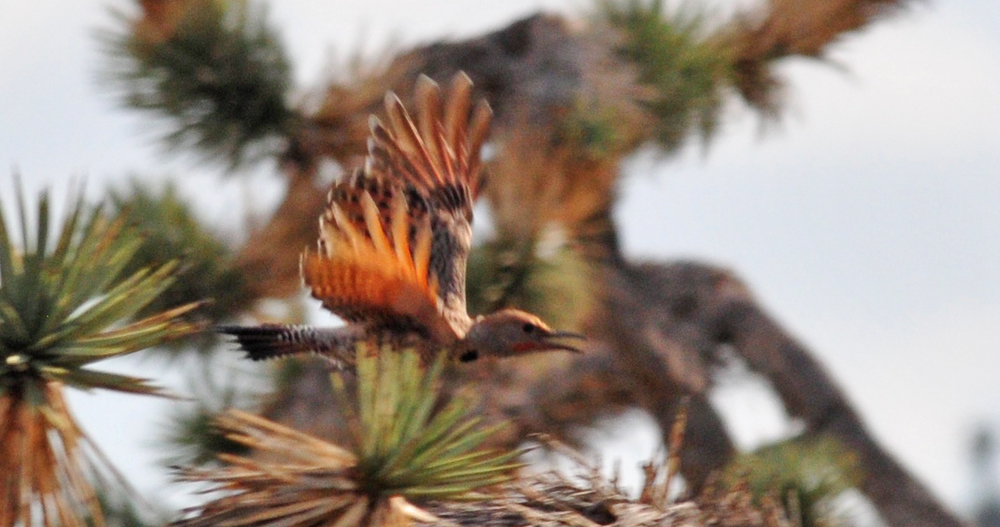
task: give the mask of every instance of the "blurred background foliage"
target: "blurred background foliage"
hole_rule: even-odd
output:
[[[609,298],[623,294],[643,276],[620,252],[613,217],[622,160],[640,150],[670,156],[692,140],[707,144],[724,124],[728,104],[745,104],[768,123],[782,115],[784,86],[774,67],[790,55],[822,59],[829,44],[906,5],[907,0],[836,0],[770,1],[724,20],[690,2],[677,9],[659,0],[599,0],[577,18],[538,14],[472,40],[435,42],[342,74],[321,89],[327,96],[317,108],[294,102],[289,60],[263,3],[244,0],[137,0],[135,12],[117,12],[114,25],[100,34],[107,60],[101,78],[123,106],[148,116],[164,130],[160,141],[169,152],[222,163],[220,172],[235,178],[257,161],[274,159],[288,190],[282,204],[237,246],[196,215],[171,185],[156,190],[138,173],[127,186],[109,189],[106,205],[117,227],[128,229],[128,254],[114,260],[123,275],[139,275],[166,262],[177,262],[155,276],[159,289],[134,301],[129,317],[156,317],[165,312],[182,327],[267,319],[264,302],[283,302],[284,322],[305,322],[295,265],[301,248],[312,244],[327,182],[319,167],[351,168],[364,156],[367,122],[388,89],[407,99],[416,74],[427,72],[439,81],[465,69],[498,113],[486,169],[485,205],[476,212],[492,233],[477,240],[467,268],[470,311],[478,314],[513,305],[538,313],[558,327],[584,329],[595,336],[592,353],[572,364],[531,362],[531,372],[510,365],[467,375],[484,393],[479,409],[488,421],[514,416],[510,442],[523,440],[517,420],[531,414],[532,392],[556,375],[580,381],[566,383],[581,412],[560,417],[562,423],[594,427],[595,407],[612,404],[593,398],[613,383],[651,413],[651,394],[676,392],[676,365],[690,359],[712,369],[711,351],[686,359],[676,343],[641,375],[620,364],[635,347],[648,346],[656,331],[637,326],[634,341],[608,330]],[[275,420],[329,420],[329,386],[309,361],[288,361],[267,370],[270,396],[241,385],[242,378],[212,376],[225,345],[208,332],[167,343],[158,338],[141,341],[163,357],[177,358],[186,350],[197,350],[197,362],[174,361],[191,369],[191,395],[197,403],[173,416],[164,451],[168,463],[211,467],[220,454],[245,455],[247,450],[212,424],[227,408],[262,409]],[[801,525],[826,525],[824,503],[850,488],[863,488],[869,476],[845,442],[796,440],[739,455],[724,447],[708,461],[727,485],[739,480],[759,496],[778,490],[786,510],[799,510]],[[683,305],[637,298],[646,321],[695,312],[704,298],[691,294]],[[713,328],[685,326],[677,332],[716,346],[729,345],[730,333]],[[691,492],[700,486],[690,458],[680,461]],[[699,422],[705,415],[691,415],[693,433],[726,433]],[[8,291],[14,251],[9,250],[2,285]],[[119,525],[135,525],[127,507],[117,516]],[[666,431],[673,412],[652,415]],[[208,300],[191,313],[170,309]]]
[[[232,170],[244,163],[274,155],[294,123],[295,115],[285,100],[291,83],[289,63],[278,37],[268,25],[266,11],[262,5],[241,0],[147,1],[140,2],[145,15],[138,20],[130,20],[126,14],[118,13],[120,28],[102,34],[110,59],[106,74],[111,86],[117,89],[123,105],[159,117],[166,130],[162,142],[173,151],[194,151],[208,159],[224,161]]]
[[[601,1],[598,5],[598,17],[622,33],[621,42],[614,50],[623,58],[637,66],[639,83],[649,87],[651,94],[643,103],[654,117],[653,138],[666,153],[674,152],[693,136],[707,142],[717,130],[724,101],[724,90],[734,75],[732,62],[718,43],[710,40],[711,21],[702,6],[690,4],[669,11],[662,0],[626,0],[622,1]]]
[[[197,312],[198,316],[216,322],[235,318],[256,300],[243,285],[248,278],[235,265],[235,248],[226,244],[197,216],[188,203],[181,200],[172,184],[167,184],[162,190],[155,190],[136,175],[128,186],[108,190],[108,199],[114,211],[142,242],[126,266],[126,270],[136,270],[165,261],[179,261],[176,280],[145,307],[141,314],[158,312],[166,307],[197,300],[208,300]],[[210,333],[202,333],[168,345],[167,350],[180,351],[193,348],[203,353],[209,353],[218,340]]]
[[[196,333],[202,327],[183,318],[200,305],[197,301],[171,305],[149,312],[143,310],[175,281],[176,261],[170,259],[133,269],[126,268],[143,243],[125,224],[121,216],[87,204],[79,194],[71,197],[60,222],[46,192],[30,202],[17,184],[13,222],[9,217],[4,203],[0,202],[0,475],[0,525],[51,526],[104,525],[105,512],[98,501],[99,491],[120,488],[123,483],[66,406],[65,387],[89,391],[103,390],[146,395],[168,395],[148,380],[115,372],[95,364]]]
[[[808,438],[798,437],[738,455],[720,476],[724,488],[734,488],[747,483],[756,497],[771,493],[779,497],[785,508],[799,525],[814,527],[822,526],[853,525],[859,522],[837,504],[837,500],[843,498],[848,491],[857,487],[864,476],[860,471],[856,456],[836,440],[828,437]]]

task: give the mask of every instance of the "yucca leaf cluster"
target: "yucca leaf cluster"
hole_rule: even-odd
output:
[[[71,203],[62,222],[53,230],[53,216],[48,195],[42,193],[32,219],[22,193],[17,189],[16,227],[11,228],[0,201],[0,525],[66,525],[103,524],[101,511],[90,481],[102,458],[75,421],[64,400],[63,386],[149,394],[158,392],[146,380],[91,368],[93,362],[139,350],[197,330],[197,325],[180,318],[198,304],[189,304],[136,319],[135,315],[172,283],[175,263],[123,273],[141,241],[124,230],[121,221],[85,204],[81,196]]]
[[[442,401],[441,382],[444,359],[425,367],[417,352],[382,348],[376,355],[363,347],[358,348],[357,379],[335,378],[334,383],[342,402],[350,402],[356,415],[355,444],[350,450],[238,410],[225,413],[218,422],[228,438],[255,451],[251,456],[219,455],[226,466],[216,469],[187,470],[182,474],[185,480],[210,482],[226,494],[193,511],[194,515],[176,524],[189,527],[215,525],[222,521],[231,526],[382,525],[407,525],[411,519],[432,520],[433,516],[417,506],[425,501],[482,499],[480,489],[509,480],[517,464],[518,451],[499,451],[482,447],[498,427],[483,427],[479,418],[471,416],[471,401],[460,398]]]
[[[471,405],[469,399],[453,398],[441,409],[438,395],[443,359],[436,360],[427,372],[421,373],[420,355],[410,352],[400,353],[385,349],[376,359],[358,360],[358,383],[359,427],[357,445],[362,488],[377,494],[399,494],[409,499],[442,498],[468,498],[473,490],[507,480],[510,471],[519,466],[515,461],[518,452],[501,452],[477,448],[505,425],[481,426],[481,417],[470,417]]]
[[[647,103],[649,112],[655,117],[655,140],[665,152],[673,152],[683,145],[693,131],[697,131],[703,140],[709,139],[716,130],[722,108],[724,89],[729,85],[734,74],[726,54],[707,37],[707,17],[689,9],[668,13],[663,0],[633,0],[619,1],[603,0],[599,2],[600,18],[621,32],[623,39],[617,49],[619,55],[635,64],[639,72],[639,82],[651,88],[654,94]]]
[[[133,22],[135,31],[105,34],[106,45],[115,61],[109,65],[108,78],[122,90],[122,99],[127,107],[151,112],[162,118],[169,128],[163,139],[170,147],[179,149],[196,148],[208,159],[222,159],[231,167],[275,153],[267,142],[286,137],[295,115],[284,100],[291,83],[289,64],[282,45],[268,23],[265,10],[244,0],[181,0],[169,2],[144,2],[145,16]]]
[[[85,389],[100,388],[139,393],[153,393],[157,390],[142,379],[90,369],[90,363],[157,345],[169,339],[192,332],[196,326],[179,318],[197,305],[189,304],[149,315],[136,321],[132,318],[172,283],[176,262],[140,269],[126,275],[122,273],[142,243],[141,239],[122,230],[122,222],[105,215],[100,208],[89,209],[79,197],[52,238],[50,200],[44,193],[37,206],[37,228],[30,234],[27,207],[22,196],[18,197],[17,217],[20,224],[21,247],[15,246],[0,203],[0,396],[12,391],[24,392],[29,401],[45,401],[34,392],[41,382],[55,381]]]

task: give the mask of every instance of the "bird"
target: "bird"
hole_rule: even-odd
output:
[[[391,90],[383,99],[388,124],[372,114],[369,121],[368,153],[362,166],[332,185],[320,223],[316,251],[306,249],[299,260],[303,282],[323,307],[347,322],[339,327],[275,324],[246,327],[225,325],[218,330],[232,337],[251,360],[263,360],[303,354],[318,354],[339,369],[351,369],[356,363],[355,351],[359,342],[415,349],[426,362],[443,352],[452,361],[464,363],[487,357],[505,358],[546,351],[581,352],[572,342],[586,339],[579,333],[552,330],[538,315],[510,308],[471,318],[466,309],[466,264],[472,241],[473,208],[482,186],[481,153],[493,115],[485,98],[472,105],[472,80],[461,71],[452,80],[446,98],[435,81],[421,74],[414,89],[415,119]]]

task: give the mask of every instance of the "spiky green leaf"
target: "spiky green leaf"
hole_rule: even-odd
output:
[[[127,228],[133,229],[140,234],[141,243],[126,267],[125,272],[132,272],[167,261],[180,261],[175,274],[177,279],[140,311],[140,316],[146,316],[203,299],[212,299],[198,311],[208,322],[217,323],[232,319],[254,301],[243,272],[237,268],[233,251],[217,234],[207,229],[190,205],[169,185],[162,189],[154,189],[137,177],[126,187],[112,190],[110,200],[115,214],[122,217]],[[204,355],[214,349],[218,342],[214,334],[206,333],[194,339],[186,339],[163,349],[176,357],[182,351],[194,349]]]
[[[156,391],[143,380],[84,368],[95,361],[136,351],[197,330],[198,326],[182,318],[194,305],[182,306],[136,320],[136,315],[174,281],[176,263],[169,262],[137,270],[123,277],[123,272],[141,242],[118,218],[108,216],[98,207],[90,211],[81,197],[70,200],[70,207],[61,222],[53,221],[48,193],[42,194],[35,209],[37,216],[32,224],[25,198],[18,192],[15,216],[20,223],[20,240],[11,239],[5,211],[0,203],[0,366],[0,391],[11,389],[23,390],[26,384],[59,381],[85,389],[100,388],[139,393]]]
[[[459,499],[473,490],[506,480],[509,473],[519,466],[515,461],[520,452],[484,451],[483,446],[503,425],[483,427],[480,418],[470,414],[472,406],[468,400],[456,397],[440,408],[440,378],[445,364],[443,355],[426,368],[417,353],[383,348],[376,356],[359,349],[357,391],[359,427],[357,432],[358,468],[364,489],[382,495],[398,494],[407,497]]]
[[[199,149],[207,158],[224,160],[232,168],[274,153],[280,140],[288,137],[297,123],[296,114],[285,101],[291,82],[289,63],[276,33],[269,25],[264,4],[242,0],[188,0],[171,4],[178,11],[162,17],[155,9],[147,10],[138,20],[118,13],[121,28],[103,33],[110,62],[107,77],[121,91],[120,100],[124,106],[149,112],[163,119],[168,128],[162,140],[168,147],[182,150],[191,147]]]
[[[696,130],[705,141],[711,138],[716,129],[723,104],[723,94],[734,76],[733,67],[727,56],[716,43],[707,37],[709,29],[706,16],[691,5],[684,5],[679,9],[669,10],[662,0],[598,0],[599,17],[623,35],[623,42],[617,49],[620,56],[636,65],[639,71],[639,81],[653,90],[656,94],[648,104],[648,110],[656,119],[656,141],[667,153],[677,151]]]

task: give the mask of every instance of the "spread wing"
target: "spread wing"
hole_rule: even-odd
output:
[[[403,188],[395,181],[376,178],[366,170],[359,169],[351,177],[336,184],[330,192],[327,209],[320,219],[320,234],[317,253],[308,251],[302,255],[301,268],[303,278],[315,298],[321,300],[324,307],[345,320],[375,327],[416,331],[443,342],[457,339],[455,331],[442,316],[438,304],[438,279],[429,271],[432,233],[427,215],[417,215],[418,210],[410,208]]]
[[[397,97],[390,93],[385,97],[389,128],[373,117],[369,154],[364,167],[335,185],[330,194],[328,206],[320,221],[319,252],[303,254],[302,271],[305,282],[326,308],[348,321],[395,329],[414,330],[443,341],[453,340],[467,329],[468,321],[465,304],[465,266],[471,243],[472,206],[479,190],[479,153],[492,115],[485,101],[471,109],[471,80],[461,72],[454,80],[447,102],[443,103],[438,86],[422,75],[414,92],[418,115],[415,123]]]
[[[488,131],[492,113],[486,101],[480,101],[474,108],[471,102],[472,82],[464,73],[458,73],[453,81],[446,101],[442,101],[441,91],[436,83],[424,75],[418,80],[414,96],[417,110],[415,123],[397,97],[391,93],[386,96],[385,104],[389,127],[373,117],[371,125],[372,133],[366,170],[379,179],[398,181],[411,191],[408,201],[414,216],[427,217],[431,235],[429,270],[436,285],[443,315],[450,321],[467,320],[465,290],[467,257],[471,246],[471,226],[473,205],[480,188],[480,150]]]

